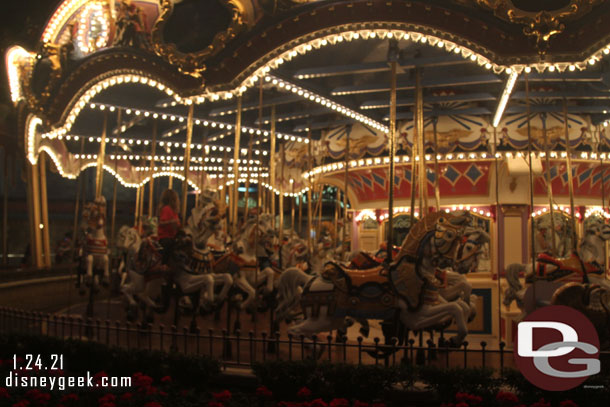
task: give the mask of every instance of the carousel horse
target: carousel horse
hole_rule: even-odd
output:
[[[257,291],[261,291],[263,295],[269,295],[275,290],[276,272],[272,267],[270,259],[273,255],[276,232],[274,228],[274,217],[269,214],[261,214],[247,220],[240,235],[235,239],[234,248],[234,260],[239,268],[234,277],[234,285],[246,295],[240,305],[240,309],[246,309],[252,305],[257,296]]]
[[[80,249],[80,270],[85,276],[85,283],[92,286],[95,291],[99,286],[99,275],[93,271],[99,271],[102,275],[102,285],[108,285],[109,281],[109,269],[110,265],[108,251],[108,245],[104,230],[105,224],[105,219],[106,203],[103,196],[92,202],[88,203],[84,206],[82,216],[86,224]],[[85,294],[84,286],[80,285],[80,293]]]
[[[562,305],[571,307],[584,314],[594,325],[598,334],[601,351],[610,349],[610,292],[596,284],[584,284],[572,282],[562,286],[555,291],[551,300],[551,305]]]
[[[207,300],[202,311],[209,307],[208,311],[220,308],[227,297],[230,289],[233,284],[233,278],[229,272],[217,272],[215,266],[218,259],[226,253],[227,236],[220,228],[220,224],[222,209],[213,191],[203,191],[198,206],[193,209],[185,227],[185,233],[192,239],[192,253],[193,259],[192,268],[195,273],[205,275],[212,279],[212,284],[206,287],[204,296]],[[219,287],[221,287],[217,295],[215,291]]]
[[[138,299],[143,306],[145,319],[148,323],[153,321],[152,313],[158,306],[148,293],[149,286],[152,281],[166,278],[168,274],[168,268],[162,264],[161,248],[156,240],[150,234],[142,238],[135,228],[127,226],[122,226],[119,231],[116,245],[118,249],[124,252],[124,275],[122,279],[121,292],[128,301],[127,316],[128,321],[134,321],[138,314]]]
[[[313,277],[295,268],[287,270],[281,275],[278,287],[279,303],[276,310],[278,318],[282,318],[295,304],[300,303],[306,319],[287,330],[290,334],[309,336],[325,331],[345,329],[347,318],[393,320],[397,316],[407,329],[420,330],[445,325],[453,321],[457,323],[457,334],[449,340],[450,345],[459,346],[467,334],[467,321],[473,309],[460,298],[448,302],[440,294],[434,271],[439,268],[473,269],[478,258],[476,254],[480,250],[474,245],[466,248],[462,238],[471,218],[467,212],[438,212],[428,215],[410,230],[395,261],[387,269],[382,265],[366,270],[350,270],[337,263],[331,262],[326,263],[322,275]]]
[[[504,304],[508,307],[515,300],[518,307],[526,313],[533,311],[538,305],[548,305],[555,291],[563,285],[571,282],[582,283],[595,283],[610,291],[610,285],[604,278],[604,246],[606,241],[610,240],[610,225],[605,224],[601,218],[593,218],[585,222],[585,234],[578,251],[566,258],[557,258],[545,253],[538,254],[536,258],[535,273],[532,264],[510,264],[506,270],[506,278],[509,285],[504,294]],[[530,285],[523,287],[519,279],[521,273],[525,274],[526,280]]]

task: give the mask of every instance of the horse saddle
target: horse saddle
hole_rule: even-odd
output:
[[[380,266],[381,262],[369,254],[361,251],[353,258],[347,267],[348,270],[369,270]]]
[[[598,273],[601,271],[594,264],[582,262],[579,256],[575,253],[566,258],[556,258],[545,253],[542,253],[537,255],[536,274],[537,278],[548,281],[584,282],[586,274],[593,273]]]
[[[362,270],[350,268],[334,262],[327,262],[321,277],[325,279],[331,281],[337,291],[337,298],[339,305],[354,307],[363,306],[367,308],[382,306],[383,307],[393,306],[395,303],[395,297],[389,281],[385,272],[385,268],[381,265],[367,269]]]

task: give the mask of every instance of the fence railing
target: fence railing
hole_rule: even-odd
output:
[[[482,340],[477,348],[464,341],[460,347],[449,347],[447,343],[436,343],[431,339],[425,340],[422,333],[409,333],[399,345],[395,340],[387,346],[377,338],[365,341],[361,336],[356,339],[338,338],[328,335],[309,338],[286,335],[261,333],[255,336],[254,332],[229,334],[226,330],[220,331],[170,327],[159,324],[132,324],[128,322],[91,319],[0,307],[0,332],[39,335],[67,339],[85,340],[130,349],[147,349],[209,356],[219,360],[225,366],[236,366],[249,367],[255,362],[274,360],[299,360],[312,359],[322,361],[358,364],[377,364],[394,365],[399,363],[430,364],[442,367],[492,367],[501,369],[512,366],[512,351],[507,350],[504,343],[500,342],[497,348],[492,349]],[[601,357],[610,360],[610,352],[602,352]]]

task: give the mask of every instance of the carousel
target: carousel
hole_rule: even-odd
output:
[[[597,0],[535,1],[267,0],[63,0],[50,18],[35,49],[12,46],[5,55],[12,100],[18,110],[27,170],[29,229],[33,263],[40,268],[52,268],[46,171],[74,180],[73,277],[80,296],[60,315],[125,322],[144,331],[170,326],[190,341],[208,340],[210,353],[239,365],[250,363],[240,359],[240,332],[250,331],[250,362],[258,357],[251,348],[293,358],[296,354],[374,364],[416,350],[418,362],[434,360],[423,348],[444,348],[442,364],[460,365],[468,347],[474,364],[510,365],[515,325],[532,311],[549,304],[571,305],[595,320],[602,349],[610,347],[610,312],[608,271],[610,135],[606,131],[610,114],[610,39],[610,4]],[[165,190],[178,192],[177,227],[169,250],[156,238]],[[129,225],[116,222],[117,193],[131,194],[133,215]],[[81,177],[94,172],[95,196],[87,196]],[[96,330],[94,322],[84,330],[92,339]],[[224,334],[213,345],[212,329]],[[183,349],[174,334],[171,349]]]

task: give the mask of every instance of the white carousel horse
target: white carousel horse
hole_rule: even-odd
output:
[[[578,251],[567,258],[555,258],[546,254],[538,254],[534,273],[532,264],[510,264],[506,270],[506,278],[509,285],[504,294],[504,304],[508,307],[514,300],[521,310],[528,313],[539,305],[549,304],[553,293],[561,286],[570,282],[583,283],[595,283],[610,291],[610,284],[604,277],[604,246],[606,241],[610,240],[610,225],[605,224],[601,218],[595,218],[585,221],[585,234]],[[525,273],[526,281],[534,283],[523,287],[519,279],[520,273]]]
[[[126,298],[128,302],[128,320],[134,320],[137,314],[138,304],[137,297],[142,303],[146,307],[145,312],[146,319],[150,321],[152,318],[152,311],[158,306],[150,296],[148,290],[152,282],[167,277],[169,269],[161,264],[161,249],[157,242],[151,237],[145,237],[143,240],[135,228],[127,226],[122,226],[119,231],[116,244],[117,248],[125,252],[124,274],[121,285],[121,292]]]
[[[438,267],[461,267],[456,260],[457,254],[463,244],[461,239],[466,225],[470,220],[469,214],[463,212],[449,213],[439,212],[428,215],[412,228],[403,245],[395,263],[385,272],[383,265],[369,270],[346,270],[335,263],[327,263],[321,276],[311,276],[296,268],[288,269],[281,275],[278,287],[279,302],[276,311],[279,320],[299,303],[307,319],[288,329],[290,334],[309,336],[325,331],[345,329],[346,318],[392,320],[398,311],[400,320],[408,329],[417,330],[432,328],[456,321],[457,333],[449,342],[459,345],[467,334],[467,321],[472,311],[470,305],[460,298],[450,302],[440,296],[434,274]],[[472,265],[476,262],[476,247],[472,246],[462,260]]]
[[[453,301],[459,298],[471,305],[473,313],[475,305],[471,302],[472,284],[466,279],[465,274],[475,272],[481,256],[486,254],[486,243],[490,243],[490,235],[481,229],[467,228],[464,234],[464,241],[458,252],[457,265],[457,270],[450,269],[438,270],[435,274],[440,284],[439,294],[447,301]]]
[[[261,258],[270,258],[273,254],[273,244],[276,237],[276,232],[274,228],[274,217],[269,214],[260,214],[258,217],[258,224],[256,217],[250,218],[243,227],[243,232],[235,239],[234,248],[238,258],[239,270],[234,277],[234,284],[245,293],[246,297],[240,304],[240,309],[246,309],[252,304],[256,297],[256,292],[259,287],[262,289],[263,294],[271,294],[275,288],[275,277],[276,273],[272,268],[270,263],[259,265],[263,268],[257,273],[257,260]]]
[[[204,191],[200,198],[199,205],[193,209],[184,230],[187,236],[191,236],[192,244],[192,253],[193,259],[192,268],[197,275],[204,275],[212,282],[207,282],[201,294],[207,301],[206,306],[211,303],[213,308],[219,307],[225,300],[233,283],[233,277],[228,272],[215,272],[214,267],[215,259],[226,251],[227,237],[220,229],[221,211],[213,191]],[[182,283],[187,287],[192,287],[191,283],[183,279]],[[220,286],[220,291],[217,296],[214,290]]]
[[[101,270],[103,274],[102,284],[107,285],[109,280],[109,269],[110,265],[108,251],[108,243],[105,234],[105,217],[106,203],[104,197],[101,197],[95,201],[86,204],[83,209],[83,219],[86,221],[87,229],[84,234],[84,244],[82,248],[82,261],[84,261],[86,284],[92,284],[95,290],[99,285],[98,275],[94,276],[94,270]],[[81,286],[81,294],[85,288]]]

